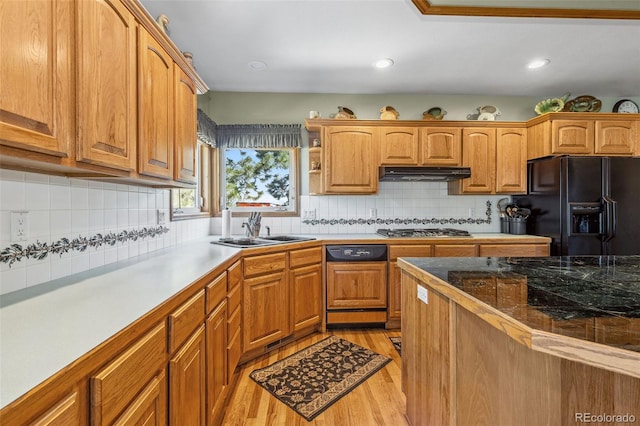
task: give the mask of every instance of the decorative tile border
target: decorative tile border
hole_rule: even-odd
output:
[[[38,241],[24,247],[19,244],[13,244],[4,249],[0,253],[0,263],[9,263],[9,266],[16,262],[20,261],[24,258],[29,259],[43,260],[51,253],[61,255],[70,251],[75,251],[84,252],[88,247],[97,248],[104,245],[114,246],[117,242],[124,243],[128,241],[135,241],[149,237],[154,238],[163,234],[167,233],[171,230],[164,226],[154,227],[130,230],[124,230],[118,233],[111,232],[104,235],[99,233],[91,237],[87,237],[79,236],[71,240],[67,238],[62,238],[50,244],[45,243]]]
[[[316,226],[317,225],[406,225],[426,225],[430,224],[437,225],[471,225],[492,224],[492,218],[491,201],[486,201],[486,219],[480,218],[375,218],[351,218],[347,219],[343,218],[319,219],[304,219],[302,223],[308,225]]]

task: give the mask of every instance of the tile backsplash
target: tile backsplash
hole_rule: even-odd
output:
[[[100,244],[82,251],[70,250],[65,253],[52,252],[42,259],[24,258],[11,264],[0,262],[0,294],[6,293],[167,247],[174,246],[186,241],[208,235],[210,231],[210,219],[201,219],[173,222],[168,221],[170,203],[169,190],[117,184],[8,170],[0,170],[0,251],[7,248],[14,242],[23,247],[35,243],[45,243],[50,245],[63,239],[89,238],[111,234],[130,236],[145,229],[157,229],[157,210],[163,211],[167,219],[164,225],[169,231],[140,238],[122,238],[114,244]],[[28,237],[26,241],[11,241],[11,211],[28,211]]]
[[[379,182],[379,194],[368,196],[316,196],[302,195],[300,201],[300,217],[287,218],[263,217],[261,233],[266,234],[266,226],[270,227],[272,234],[294,233],[305,234],[351,234],[375,232],[379,228],[425,228],[448,227],[467,230],[473,233],[499,232],[500,227],[497,206],[498,201],[506,196],[471,195],[457,196],[448,195],[446,182]],[[443,224],[380,224],[381,220],[374,219],[408,220],[419,219],[444,219]],[[243,235],[241,223],[247,218],[233,217],[232,222],[232,235]],[[221,234],[221,218],[217,217],[212,220],[212,234]],[[316,221],[306,219],[306,212],[311,212]],[[487,222],[487,202],[490,202],[489,218]],[[480,219],[473,223],[469,219]]]

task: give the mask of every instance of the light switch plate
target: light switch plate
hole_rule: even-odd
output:
[[[157,212],[157,223],[158,225],[162,225],[165,224],[166,220],[165,215],[166,215],[165,211],[158,209]]]
[[[417,295],[418,299],[422,301],[423,303],[428,304],[428,290],[420,285],[417,285]]]

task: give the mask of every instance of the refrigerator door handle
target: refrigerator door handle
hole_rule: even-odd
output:
[[[604,196],[603,199],[604,204],[605,222],[605,229],[604,236],[603,240],[606,242],[611,240],[615,237],[617,229],[617,202],[612,199],[608,196]]]

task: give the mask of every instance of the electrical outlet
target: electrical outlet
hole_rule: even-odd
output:
[[[303,213],[303,220],[312,220],[316,219],[316,210],[314,209],[310,210],[305,210]]]
[[[370,208],[369,211],[369,218],[372,219],[376,219],[377,217],[377,208]]]
[[[469,218],[475,218],[476,216],[476,209],[474,208],[469,208]]]
[[[157,223],[158,225],[162,225],[165,224],[166,220],[165,214],[166,215],[165,211],[158,209],[157,212]]]
[[[28,215],[28,211],[11,211],[11,239],[13,242],[20,241],[27,241],[28,239],[29,228]]]
[[[428,290],[424,287],[418,284],[417,287],[417,295],[418,299],[422,301],[423,303],[428,304]]]

